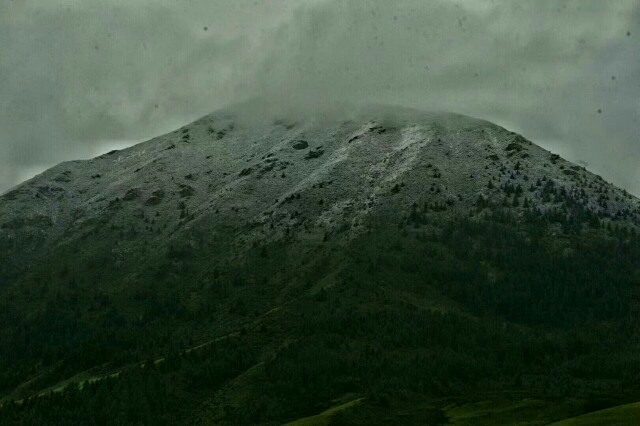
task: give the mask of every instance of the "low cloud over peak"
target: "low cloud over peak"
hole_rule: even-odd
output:
[[[640,142],[637,138],[640,133],[640,57],[640,6],[637,1],[602,2],[598,0],[517,2],[499,1],[336,1],[196,1],[185,4],[168,1],[55,1],[41,3],[11,1],[0,4],[0,130],[0,191],[8,189],[34,170],[65,160],[92,156],[112,140],[141,140],[163,133],[224,105],[256,96],[287,104],[293,96],[322,103],[325,99],[396,104],[425,109],[454,111],[494,121],[576,161],[585,161],[591,169],[636,194],[640,194]]]

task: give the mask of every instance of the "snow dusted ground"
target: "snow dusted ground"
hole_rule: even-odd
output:
[[[87,235],[91,228],[115,223],[147,230],[149,241],[169,241],[198,224],[231,228],[239,244],[279,238],[292,232],[302,239],[316,240],[339,229],[348,238],[366,230],[367,220],[386,220],[396,224],[414,205],[428,205],[448,216],[456,212],[475,214],[479,195],[494,203],[504,202],[506,185],[521,192],[522,203],[545,211],[558,203],[544,196],[544,188],[549,182],[606,220],[636,226],[640,225],[640,201],[578,166],[566,161],[514,133],[486,121],[449,113],[431,113],[392,107],[357,108],[345,115],[325,115],[304,119],[252,114],[245,103],[210,114],[173,132],[120,151],[114,151],[91,160],[65,162],[14,188],[0,198],[0,245],[15,255],[44,253],[50,245]]]

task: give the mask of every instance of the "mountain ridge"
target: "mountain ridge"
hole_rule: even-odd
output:
[[[458,167],[463,164],[471,179],[492,179],[487,167],[505,168],[503,163],[517,157],[515,164],[542,163],[549,170],[541,170],[540,165],[525,182],[518,176],[501,176],[495,185],[499,186],[510,182],[529,185],[546,176],[551,176],[573,190],[579,188],[578,177],[583,180],[591,211],[608,216],[627,210],[637,210],[640,204],[636,198],[615,188],[600,178],[534,145],[520,136],[484,121],[453,114],[425,113],[409,109],[400,110],[402,119],[388,118],[398,110],[375,107],[363,113],[357,126],[349,126],[349,120],[327,120],[331,128],[327,134],[317,134],[317,124],[294,124],[275,119],[268,128],[270,134],[263,134],[265,127],[237,129],[231,118],[243,105],[206,116],[176,131],[126,149],[101,155],[95,159],[63,163],[28,181],[2,196],[5,208],[0,210],[0,219],[6,229],[13,222],[39,223],[62,229],[72,225],[74,214],[82,220],[94,213],[99,215],[115,203],[130,201],[152,208],[155,203],[179,202],[184,200],[194,204],[191,215],[212,208],[211,198],[224,198],[226,192],[236,187],[250,190],[248,182],[255,181],[268,174],[267,180],[294,172],[293,180],[302,178],[306,168],[312,167],[313,173],[296,184],[290,183],[291,177],[275,184],[288,189],[282,191],[276,186],[273,198],[279,200],[275,207],[282,206],[287,197],[320,182],[332,169],[366,155],[359,145],[375,151],[366,160],[376,164],[367,171],[368,186],[373,186],[369,197],[376,197],[376,192],[392,190],[400,175],[411,169],[411,163],[418,161],[434,167],[432,176],[443,175],[437,164],[443,169]],[[444,201],[466,196],[463,204],[468,207],[477,201],[476,194],[490,195],[488,190],[472,183],[456,182],[457,187],[449,188],[446,176],[429,180],[447,194]],[[40,203],[33,213],[21,208],[12,219],[7,207],[18,203],[6,203],[27,194],[32,198],[29,205]],[[463,147],[461,140],[477,131],[485,147]],[[616,196],[604,203],[587,185],[597,185],[599,190],[611,190]],[[439,127],[445,128],[455,122],[459,135],[449,134],[444,142],[438,137]],[[393,120],[406,122],[419,117],[419,124],[398,130]],[[293,147],[298,139],[308,144],[305,138],[313,141],[311,146],[299,150]],[[376,174],[384,177],[379,185],[372,185]],[[445,172],[456,177],[464,172],[452,169]],[[274,184],[263,181],[255,183],[266,189]],[[536,153],[535,163],[528,157],[530,148]],[[362,142],[376,132],[375,142]],[[397,161],[392,171],[387,170],[389,161]],[[250,140],[253,146],[254,152],[246,152]],[[464,162],[475,161],[475,169]],[[277,159],[275,153],[281,153],[285,159]],[[68,204],[61,203],[61,193]],[[520,175],[521,170],[509,170]]]
[[[0,421],[35,419],[40,423],[63,424],[70,419],[89,418],[98,423],[109,413],[89,402],[126,407],[118,422],[218,424],[277,424],[316,414],[347,400],[365,399],[345,415],[351,424],[395,424],[410,410],[404,424],[444,424],[447,397],[464,404],[493,391],[548,400],[563,397],[563,418],[555,411],[548,421],[576,416],[603,394],[614,404],[640,400],[640,391],[624,377],[640,375],[635,363],[640,273],[640,200],[515,133],[489,122],[459,115],[384,107],[355,108],[346,114],[330,110],[303,120],[303,114],[252,103],[225,108],[149,141],[90,160],[61,163],[0,197],[0,397],[6,401],[22,399],[28,404],[0,407]],[[139,411],[127,393],[132,388],[150,409]],[[90,371],[103,378],[77,389]],[[48,415],[41,404],[56,406]],[[45,390],[60,389],[60,397]]]

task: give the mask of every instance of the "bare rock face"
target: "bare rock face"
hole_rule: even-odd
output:
[[[305,149],[309,146],[307,142],[303,140],[299,140],[293,144],[293,148],[299,150]]]

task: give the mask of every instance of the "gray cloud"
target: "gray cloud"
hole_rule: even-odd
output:
[[[503,1],[335,1],[195,1],[184,3],[166,0],[109,0],[23,2],[15,1],[0,3],[0,125],[0,192],[42,168],[67,159],[89,157],[107,148],[143,140],[175,128],[222,105],[258,95],[285,106],[295,95],[308,109],[334,98],[355,102],[379,102],[464,113],[494,121],[576,161],[583,160],[597,173],[640,195],[640,84],[640,4],[635,0],[603,1],[593,0],[517,2]]]

